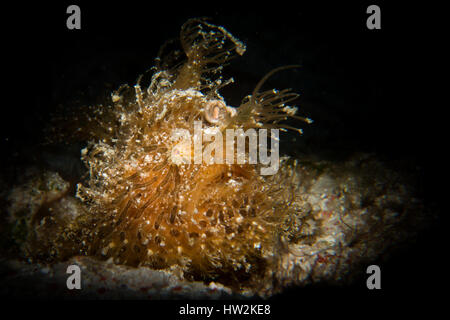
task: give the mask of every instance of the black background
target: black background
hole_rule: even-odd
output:
[[[434,78],[426,75],[428,71],[435,71],[433,15],[442,9],[430,5],[390,4],[376,1],[347,4],[318,2],[313,6],[287,2],[221,3],[206,2],[201,4],[166,2],[100,2],[95,5],[87,1],[61,2],[53,4],[19,4],[3,10],[2,31],[4,78],[9,85],[2,92],[1,144],[4,162],[23,161],[18,152],[41,141],[40,132],[57,106],[73,102],[90,103],[124,83],[133,84],[138,76],[151,66],[161,44],[166,40],[178,36],[180,27],[188,18],[207,16],[215,24],[223,26],[247,45],[247,53],[232,62],[224,74],[235,77],[235,83],[221,91],[228,103],[237,106],[244,96],[251,93],[258,80],[275,67],[291,64],[302,64],[302,69],[277,74],[267,83],[267,87],[291,87],[302,95],[299,101],[300,113],[315,119],[313,126],[303,126],[305,134],[284,148],[295,155],[312,154],[325,159],[344,159],[355,151],[370,152],[387,159],[406,159],[416,165],[421,174],[421,186],[427,205],[437,207],[447,191],[436,184],[445,160],[443,156],[445,119],[434,99],[434,92],[425,94]],[[410,310],[424,305],[425,297],[438,297],[437,291],[444,283],[447,271],[443,265],[443,226],[422,234],[415,246],[407,248],[382,265],[382,291],[368,291],[363,278],[350,287],[293,289],[271,301],[280,313],[292,311],[300,316],[302,311],[355,313],[355,306],[365,306],[368,313],[391,305]],[[379,4],[382,14],[382,30],[366,29],[366,9],[369,4]],[[66,25],[66,7],[77,3],[81,9],[81,30],[67,30]],[[167,308],[166,314],[172,314],[173,305],[151,305],[155,308]],[[147,307],[141,304],[132,304],[138,309]],[[399,301],[416,301],[406,305]]]

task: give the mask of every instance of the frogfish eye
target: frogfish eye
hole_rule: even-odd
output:
[[[207,102],[205,107],[204,110],[204,116],[207,121],[212,124],[217,124],[223,120],[227,114],[228,112],[227,108],[224,102],[220,100],[212,100]]]

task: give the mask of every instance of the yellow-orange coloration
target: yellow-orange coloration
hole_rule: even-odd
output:
[[[282,188],[283,183],[292,173],[292,168],[284,165],[275,176],[260,176],[259,165],[241,164],[216,164],[172,163],[170,157],[177,142],[170,138],[174,129],[185,129],[194,135],[194,121],[203,121],[203,129],[216,128],[223,132],[227,129],[272,128],[292,128],[278,123],[294,115],[296,109],[284,105],[298,96],[288,90],[259,92],[263,79],[251,96],[246,97],[239,108],[228,107],[217,90],[230,82],[217,77],[222,67],[234,54],[243,55],[246,47],[223,28],[215,26],[201,19],[191,19],[183,25],[180,36],[182,51],[173,51],[163,56],[163,47],[148,89],[141,88],[140,82],[133,88],[123,87],[112,95],[110,106],[99,108],[89,125],[92,139],[81,155],[89,169],[89,179],[78,186],[77,197],[87,204],[93,220],[91,230],[83,237],[85,253],[133,266],[144,265],[162,269],[176,264],[195,276],[211,278],[228,274],[237,279],[247,279],[262,273],[273,255],[278,240],[279,226],[287,214],[293,196],[291,188]],[[187,150],[187,155],[192,155],[192,150]],[[209,143],[204,140],[203,149]]]

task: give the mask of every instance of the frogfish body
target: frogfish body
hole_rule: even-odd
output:
[[[197,278],[229,277],[238,281],[247,281],[264,275],[280,243],[280,225],[292,209],[290,205],[294,192],[288,183],[295,165],[282,160],[280,169],[274,175],[260,175],[261,164],[249,162],[249,148],[244,149],[244,163],[193,161],[198,155],[195,144],[181,144],[179,138],[173,137],[173,131],[182,130],[194,141],[200,141],[200,153],[210,149],[213,139],[204,139],[208,132],[224,133],[230,129],[246,131],[250,129],[296,129],[279,123],[289,117],[310,121],[294,115],[297,109],[285,104],[297,98],[297,94],[288,90],[260,92],[261,85],[273,73],[284,68],[276,69],[261,80],[251,95],[245,97],[239,107],[229,107],[217,91],[232,80],[224,81],[220,75],[223,65],[236,55],[243,55],[246,47],[226,30],[201,19],[191,19],[182,26],[180,37],[181,50],[173,50],[166,53],[168,45],[162,48],[148,87],[141,87],[141,77],[133,88],[124,86],[112,94],[109,106],[94,109],[85,127],[78,129],[90,132],[90,142],[82,152],[82,158],[89,169],[89,177],[82,183],[78,184],[77,195],[86,205],[92,220],[88,232],[83,233],[82,252],[131,266],[148,266],[159,269],[177,266]],[[213,155],[220,154],[221,148],[212,150]],[[195,131],[195,124],[201,123],[200,131]],[[174,161],[175,154],[181,161]]]

